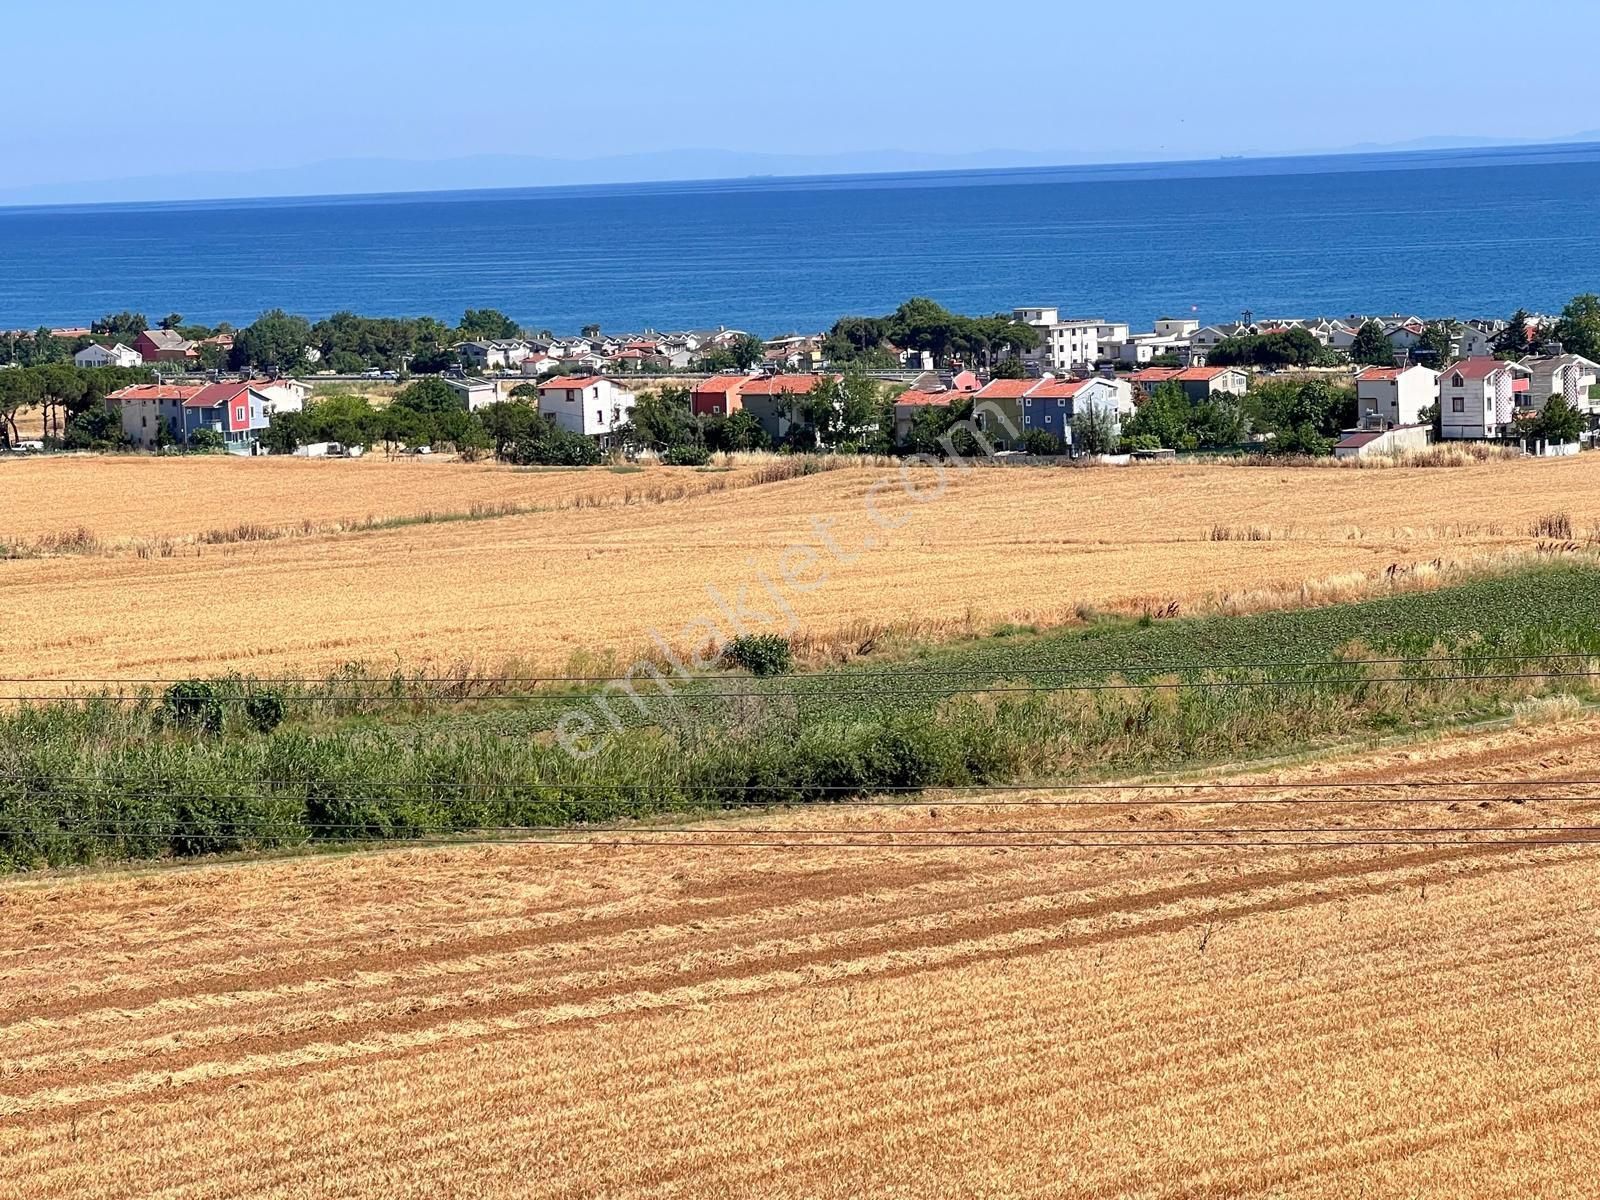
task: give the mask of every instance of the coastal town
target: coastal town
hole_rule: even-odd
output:
[[[1562,340],[1600,342],[1600,304],[1580,296],[1560,314],[1514,313],[1510,318],[1426,319],[1418,316],[1256,317],[1204,325],[1197,316],[1160,318],[1147,331],[1100,317],[1065,317],[1057,306],[1020,306],[992,317],[967,318],[919,298],[883,318],[843,318],[830,330],[763,338],[731,327],[611,333],[592,325],[570,336],[526,329],[493,310],[469,310],[459,327],[339,315],[317,325],[274,312],[246,329],[185,325],[177,313],[153,328],[137,313],[114,314],[89,325],[0,332],[0,450],[104,449],[350,456],[376,443],[423,453],[466,446],[460,423],[386,424],[375,415],[387,399],[415,397],[417,383],[430,380],[423,415],[515,405],[600,454],[670,458],[679,441],[649,434],[634,418],[642,397],[668,395],[711,448],[924,450],[956,422],[969,422],[990,454],[1054,461],[1166,456],[1205,449],[1362,457],[1411,455],[1437,443],[1491,443],[1537,455],[1572,455],[1600,440],[1600,350],[1585,356]],[[1251,395],[1311,386],[1323,410],[1307,423],[1251,417]],[[363,396],[373,420],[318,434],[304,419],[323,397]],[[380,325],[392,336],[350,350],[338,334]],[[23,377],[69,364],[80,376],[69,386]],[[23,437],[18,417],[32,409],[43,418],[39,437]],[[866,399],[848,416],[850,380]]]

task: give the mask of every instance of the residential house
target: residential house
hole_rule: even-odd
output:
[[[1122,343],[1119,355],[1120,361],[1135,366],[1147,364],[1157,357],[1176,356],[1180,361],[1191,362],[1198,353],[1201,357],[1210,347],[1196,345],[1194,339],[1200,331],[1199,321],[1187,318],[1160,318],[1151,332],[1132,334]]]
[[[135,368],[143,365],[143,358],[138,352],[120,342],[111,347],[95,344],[86,347],[73,356],[76,367],[87,368],[115,367],[120,368]]]
[[[933,390],[908,389],[895,398],[893,412],[893,426],[894,440],[898,444],[909,440],[915,420],[919,414],[931,408],[945,408],[969,394],[941,389]]]
[[[1600,412],[1600,401],[1591,398],[1591,391],[1600,379],[1600,365],[1580,355],[1561,353],[1547,356],[1524,358],[1521,364],[1530,370],[1529,389],[1519,396],[1521,408],[1541,412],[1553,395],[1561,395],[1574,407],[1590,413]]]
[[[534,350],[520,363],[520,369],[523,376],[532,378],[559,369],[562,361],[546,351]]]
[[[1408,353],[1418,345],[1427,328],[1426,323],[1416,317],[1389,318],[1383,325],[1383,332],[1397,351]]]
[[[1029,325],[1039,332],[1039,344],[1022,355],[1023,361],[1044,370],[1062,372],[1093,366],[1101,356],[1100,331],[1109,324],[1100,318],[1061,318],[1058,309],[1043,307],[1021,307],[1013,310],[1013,318],[1017,323]]]
[[[1180,385],[1193,403],[1203,403],[1218,394],[1245,395],[1248,390],[1248,376],[1243,370],[1227,367],[1190,366],[1182,368],[1145,368],[1128,376],[1127,382],[1142,395],[1148,397],[1163,383],[1174,382]]]
[[[917,415],[931,408],[945,408],[970,396],[980,390],[981,384],[971,371],[962,371],[952,374],[941,375],[930,372],[918,377],[908,389],[895,398],[893,417],[895,442],[902,443],[908,439]]]
[[[615,430],[630,419],[636,400],[634,393],[611,379],[593,375],[557,377],[539,385],[539,411],[563,430],[598,439],[602,448],[610,448]]]
[[[483,371],[516,370],[532,352],[532,346],[520,339],[500,340],[479,340],[464,342],[455,347],[456,352],[469,368]]]
[[[1327,344],[1331,349],[1347,352],[1352,348],[1365,321],[1338,320],[1329,323]]]
[[[1443,369],[1439,379],[1439,395],[1441,436],[1447,440],[1505,438],[1519,406],[1518,393],[1529,393],[1532,370],[1521,364],[1488,357],[1476,357],[1457,361]]]
[[[796,398],[812,391],[821,380],[829,379],[836,381],[841,377],[807,374],[768,374],[749,378],[739,390],[739,407],[754,416],[774,442],[782,441],[801,423],[795,419],[793,408]]]
[[[644,367],[648,370],[673,372],[689,370],[696,358],[695,353],[682,343],[669,343],[663,340],[654,352],[646,355],[643,361]]]
[[[691,409],[695,416],[725,416],[741,409],[741,389],[751,380],[751,376],[727,374],[714,376],[694,385],[691,394]]]
[[[1407,367],[1390,367],[1372,366],[1361,371],[1356,377],[1359,418],[1366,422],[1370,414],[1390,426],[1408,426],[1423,423],[1423,412],[1438,403],[1438,373],[1421,364]]]
[[[1483,323],[1468,322],[1455,330],[1452,339],[1452,353],[1457,358],[1467,358],[1493,356],[1494,351],[1495,333],[1483,327]]]
[[[179,444],[184,438],[184,403],[202,390],[200,386],[191,386],[143,384],[119,389],[106,396],[105,403],[108,410],[119,415],[122,432],[133,445],[142,449],[155,449],[162,440]]]
[[[1031,430],[1038,429],[1053,435],[1066,449],[1075,446],[1074,425],[1084,414],[1094,412],[1110,416],[1114,434],[1120,434],[1121,423],[1135,411],[1131,385],[1125,380],[1095,377],[1087,379],[1056,379],[1042,380],[1021,398],[1021,423],[1024,436]]]
[[[199,352],[195,344],[173,330],[153,329],[140,333],[131,348],[140,354],[144,362],[160,362],[191,363],[199,359]]]
[[[221,434],[230,453],[243,454],[254,453],[259,434],[270,425],[270,408],[273,402],[249,381],[216,383],[200,387],[183,401],[183,437],[186,442],[201,428],[210,429]]]
[[[498,401],[500,393],[495,382],[487,379],[467,376],[468,377],[444,377],[445,384],[462,400],[468,411],[474,411]]]
[[[281,413],[301,412],[310,398],[312,390],[310,385],[296,379],[280,378],[274,379],[250,380],[251,386],[266,399],[268,417]]]
[[[1334,446],[1333,453],[1336,458],[1359,458],[1393,456],[1424,449],[1429,445],[1432,431],[1431,424],[1395,425],[1388,428],[1364,428],[1347,431]]]
[[[995,451],[1013,451],[1019,449],[1025,431],[1022,402],[1030,392],[1047,382],[1054,382],[1053,375],[1042,378],[1016,379],[994,379],[973,395],[973,423]]]
[[[765,368],[773,371],[797,373],[817,371],[827,364],[822,349],[824,334],[808,335],[792,334],[769,340],[764,344],[763,364]]]

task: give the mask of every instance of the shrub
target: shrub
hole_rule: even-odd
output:
[[[171,723],[179,727],[214,734],[221,732],[223,719],[222,706],[213,685],[203,680],[188,680],[169,685],[163,696],[164,712]]]
[[[708,465],[710,461],[710,453],[705,447],[691,444],[675,445],[661,456],[662,463],[669,466],[683,466],[696,467]]]
[[[739,636],[728,642],[721,653],[725,665],[741,667],[758,676],[775,676],[789,673],[793,665],[793,652],[789,640],[777,634]]]
[[[282,723],[285,715],[285,707],[281,695],[275,691],[266,691],[248,696],[244,702],[244,713],[252,728],[263,734],[269,734]]]

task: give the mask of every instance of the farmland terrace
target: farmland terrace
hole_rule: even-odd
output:
[[[39,677],[179,677],[201,671],[324,671],[352,661],[419,669],[464,661],[534,670],[618,670],[656,648],[651,631],[684,654],[729,617],[707,589],[732,602],[748,594],[773,622],[792,626],[803,661],[832,662],[890,643],[974,636],[1006,623],[1047,626],[1080,621],[1086,612],[1244,611],[1348,598],[1439,566],[1569,549],[1600,541],[1600,475],[1587,460],[1484,463],[1457,469],[1355,470],[1194,466],[1054,471],[982,470],[953,474],[913,499],[893,467],[846,468],[793,478],[797,465],[746,465],[727,470],[652,469],[536,471],[427,462],[185,461],[86,458],[1,464],[0,593],[11,613],[44,614],[0,648],[0,674]],[[780,584],[788,609],[762,601],[761,576]],[[783,555],[789,546],[809,547],[811,565]]]
[[[490,844],[1,883],[0,1196],[10,1200],[329,1196],[1094,1196],[1581,1195],[1600,1120],[1593,1069],[1600,1035],[1581,1015],[1600,984],[1600,846],[1538,830],[1595,824],[1600,767],[1600,720],[1555,704],[1514,726],[1205,781],[1256,786],[1101,792],[1095,808],[1056,807],[1070,792],[1023,792],[965,809],[942,800],[769,814],[759,822],[703,822],[666,845]]]

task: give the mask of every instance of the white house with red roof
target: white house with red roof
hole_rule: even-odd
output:
[[[1528,407],[1525,397],[1530,388],[1532,371],[1522,364],[1482,356],[1459,360],[1446,367],[1439,376],[1440,435],[1446,440],[1477,440],[1496,439],[1507,436],[1519,407]]]
[[[1414,425],[1423,422],[1423,413],[1438,402],[1438,373],[1424,366],[1414,365],[1405,368],[1374,366],[1365,368],[1356,377],[1359,419],[1366,421],[1370,414],[1392,426]]]
[[[594,375],[579,376],[559,376],[539,385],[539,411],[563,430],[599,439],[603,448],[609,448],[615,430],[629,420],[636,401],[635,394],[612,379]]]

